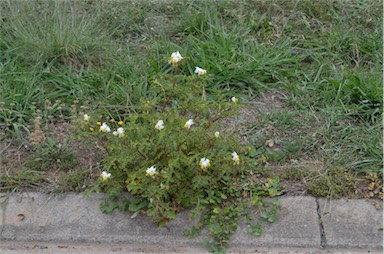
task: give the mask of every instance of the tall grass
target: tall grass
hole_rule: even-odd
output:
[[[88,13],[84,11],[78,3],[67,1],[12,1],[12,2],[2,2],[2,10],[4,18],[2,25],[3,43],[7,45],[11,57],[18,58],[20,62],[30,67],[36,67],[48,72],[52,68],[61,65],[74,65],[78,68],[83,66],[94,65],[102,65],[103,60],[107,60],[107,56],[105,52],[111,42],[107,40],[108,34],[97,21],[98,13]]]

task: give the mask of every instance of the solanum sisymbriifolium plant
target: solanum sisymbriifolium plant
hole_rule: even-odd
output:
[[[82,116],[82,127],[88,138],[94,141],[106,151],[106,155],[102,162],[103,170],[95,189],[106,191],[106,199],[102,206],[104,212],[118,208],[135,212],[142,212],[151,217],[162,226],[175,217],[177,212],[191,207],[192,214],[199,218],[199,224],[185,233],[191,236],[197,234],[204,226],[208,226],[211,246],[214,251],[223,250],[231,234],[237,229],[237,217],[247,214],[246,209],[251,204],[257,205],[262,196],[278,195],[282,190],[275,184],[268,184],[271,180],[256,179],[250,184],[247,174],[257,174],[259,164],[247,155],[248,149],[239,142],[239,137],[223,126],[226,118],[235,115],[240,106],[237,98],[224,96],[220,91],[206,90],[206,82],[210,81],[206,71],[198,67],[194,76],[166,74],[156,74],[150,80],[150,92],[148,98],[142,100],[136,107],[123,117],[117,116],[111,120],[88,113]],[[171,55],[169,62],[172,66],[181,64],[184,59],[178,51]],[[123,191],[128,191],[133,197],[124,198]],[[271,185],[275,191],[269,191]]]

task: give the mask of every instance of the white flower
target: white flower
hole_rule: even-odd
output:
[[[184,128],[185,128],[189,129],[194,123],[192,119],[190,119],[185,123]]]
[[[183,58],[179,52],[178,50],[177,52],[173,52],[171,55],[169,62],[171,64],[175,64],[181,61]]]
[[[107,173],[106,171],[103,171],[100,176],[103,180],[106,180],[111,177],[111,173]]]
[[[159,120],[155,126],[156,129],[160,130],[164,128],[164,124],[163,120]]]
[[[100,129],[100,131],[104,132],[108,132],[109,133],[111,131],[109,126],[104,122],[101,126]]]
[[[231,98],[231,99],[233,103],[238,103],[238,98],[234,97]]]
[[[156,169],[154,164],[153,166],[147,169],[146,172],[146,176],[154,176],[156,173]]]
[[[149,199],[150,203],[153,203],[154,199],[152,198]]]
[[[114,131],[113,134],[114,135],[119,137],[120,138],[125,136],[125,132],[123,128],[121,127],[116,130],[118,131]]]
[[[163,183],[160,183],[160,187],[162,190],[165,186],[164,187]]]
[[[239,165],[240,163],[240,159],[237,153],[235,152],[233,152],[232,155],[233,156],[232,160],[234,161],[234,165]]]
[[[88,121],[90,118],[91,117],[86,114],[84,114],[84,121]]]
[[[200,76],[202,76],[206,75],[207,71],[204,69],[197,67],[196,66],[195,73],[196,73]]]
[[[210,161],[209,159],[205,158],[201,158],[200,162],[199,164],[202,169],[205,169],[211,166]]]
[[[214,135],[217,139],[218,138],[220,134],[217,130]]]

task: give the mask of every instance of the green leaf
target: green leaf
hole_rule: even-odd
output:
[[[132,212],[136,212],[143,208],[147,206],[147,202],[145,201],[141,201],[137,200],[136,202],[133,202],[129,204],[129,210]]]
[[[253,205],[257,205],[259,201],[259,196],[253,196],[252,199],[252,203]]]

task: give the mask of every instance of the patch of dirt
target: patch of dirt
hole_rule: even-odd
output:
[[[3,173],[7,175],[11,174],[13,170],[17,169],[15,168],[20,168],[25,162],[32,152],[31,150],[26,144],[22,143],[16,143],[11,141],[13,140],[5,139],[1,141],[0,142],[0,173]]]
[[[247,102],[243,102],[245,107],[240,108],[237,116],[227,118],[220,120],[220,124],[222,125],[224,129],[230,130],[240,135],[242,141],[247,142],[248,135],[244,132],[246,127],[255,122],[260,121],[263,115],[268,114],[274,111],[280,110],[284,108],[284,100],[286,99],[286,95],[280,92],[271,90],[266,92],[259,97]]]
[[[50,126],[49,130],[54,130],[52,136],[58,138],[61,143],[65,143],[65,140],[69,140],[69,144],[70,148],[76,152],[77,158],[77,167],[85,168],[89,168],[91,169],[98,165],[98,163],[102,160],[104,152],[99,148],[95,144],[94,146],[85,144],[76,137],[76,130],[74,126],[68,122],[63,121]]]
[[[264,93],[259,97],[249,101],[247,107],[243,108],[239,110],[239,116],[235,119],[240,123],[252,123],[260,120],[262,115],[271,113],[271,112],[279,110],[286,108],[284,102],[288,96],[283,93],[276,91],[271,90]]]
[[[321,161],[311,160],[303,160],[299,161],[295,160],[291,160],[291,161],[282,165],[275,165],[271,166],[270,170],[271,170],[273,176],[279,176],[281,180],[280,182],[281,186],[285,188],[285,195],[290,196],[299,196],[308,194],[306,186],[312,179],[310,176],[304,176],[308,171],[321,173],[324,169],[324,165]],[[291,168],[298,168],[298,175],[289,176],[287,172]],[[302,171],[303,175],[300,175],[300,169],[304,170]]]
[[[70,123],[66,121],[61,121],[50,124],[44,128],[43,133],[44,137],[41,139],[42,143],[40,145],[44,146],[48,138],[56,139],[59,146],[66,146],[70,151],[74,151],[75,155],[75,165],[72,167],[64,170],[54,165],[47,169],[43,169],[40,171],[44,174],[45,182],[43,185],[37,185],[32,188],[23,189],[23,191],[30,191],[49,192],[56,191],[60,177],[78,170],[82,170],[89,169],[89,173],[85,180],[90,180],[95,179],[100,175],[99,163],[103,156],[103,152],[95,146],[87,145],[84,144],[76,138],[75,131]],[[0,175],[2,174],[8,177],[13,177],[18,174],[18,172],[24,168],[28,168],[28,162],[35,154],[36,144],[32,144],[30,141],[16,142],[8,139],[0,141]],[[7,188],[6,183],[4,187],[0,185],[0,190]]]
[[[248,126],[262,119],[262,117],[276,111],[286,110],[288,111],[293,110],[285,105],[285,101],[287,100],[287,95],[278,91],[269,90],[258,97],[250,101],[247,106],[239,110],[239,115],[230,121],[230,128],[234,129],[239,127],[238,123],[240,123],[244,126]],[[285,190],[285,195],[292,196],[303,195],[307,194],[306,186],[306,182],[302,180],[289,180],[280,178],[281,180],[280,184]],[[271,173],[271,177],[279,176],[283,173],[285,168],[292,166],[290,162],[285,165],[274,165],[268,164],[267,169]],[[274,136],[275,137],[266,137],[264,141],[268,149],[275,150],[279,150],[283,148],[274,142],[278,137]],[[247,141],[248,137],[253,133],[244,133],[240,130],[244,134],[241,135],[242,141]],[[306,164],[310,163],[318,166],[318,161],[307,161],[303,163]],[[269,126],[269,132],[272,132],[273,127]],[[268,147],[269,143],[270,147]]]

